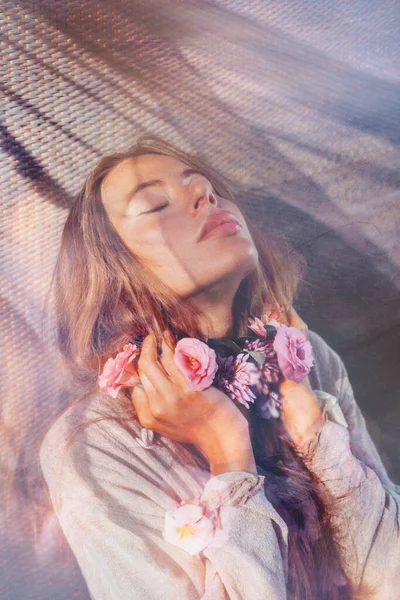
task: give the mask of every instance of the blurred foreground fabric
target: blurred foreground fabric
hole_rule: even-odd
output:
[[[0,597],[6,600],[88,598],[87,589],[74,559],[46,503],[38,473],[37,450],[47,424],[72,398],[55,349],[52,316],[42,311],[67,210],[91,165],[104,153],[125,147],[143,132],[157,133],[206,159],[234,182],[247,213],[266,231],[281,231],[308,260],[307,284],[296,307],[302,318],[340,354],[348,369],[357,400],[391,478],[400,483],[400,303],[400,196],[399,192],[400,126],[399,9],[396,1],[255,1],[220,0],[211,2],[139,1],[3,0],[1,24],[2,87],[1,104],[1,237],[0,241],[1,287],[1,419],[0,466],[3,476],[17,465],[16,493],[8,496],[12,518],[0,507]]]

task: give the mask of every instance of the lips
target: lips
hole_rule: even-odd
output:
[[[206,219],[205,223],[202,228],[200,234],[198,241],[200,241],[213,229],[219,225],[223,223],[230,222],[234,222],[240,224],[236,216],[229,212],[230,211],[222,210],[212,214]]]

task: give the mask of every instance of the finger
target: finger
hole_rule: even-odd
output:
[[[186,376],[182,372],[174,360],[175,349],[172,345],[172,341],[167,337],[162,340],[162,352],[160,360],[164,368],[169,375],[174,381],[177,384],[184,388],[188,387],[188,382]]]
[[[154,424],[154,418],[152,413],[150,409],[149,401],[144,387],[140,381],[135,384],[135,385],[131,391],[132,402],[137,414],[139,422],[143,427],[152,429],[151,428]]]
[[[176,395],[176,389],[175,385],[169,377],[163,366],[158,360],[156,340],[154,334],[149,334],[143,342],[141,354],[138,364],[139,375],[147,395],[150,410],[156,420],[162,420],[168,408],[172,403]]]
[[[143,342],[140,357],[137,365],[139,376],[147,393],[150,403],[156,394],[164,393],[171,385],[169,378],[162,365],[158,360],[156,340],[154,334],[150,332]],[[144,375],[148,382],[142,377]]]

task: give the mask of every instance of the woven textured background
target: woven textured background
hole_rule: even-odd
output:
[[[2,61],[1,232],[1,414],[0,473],[18,469],[14,492],[6,494],[12,517],[0,515],[0,597],[8,600],[90,598],[83,579],[58,526],[47,509],[37,466],[37,448],[46,425],[72,399],[55,350],[51,312],[43,311],[66,211],[88,170],[103,153],[125,147],[143,132],[156,133],[203,157],[240,186],[241,201],[267,232],[281,230],[309,260],[308,285],[296,307],[309,326],[323,336],[342,356],[372,436],[393,479],[399,483],[400,243],[399,157],[400,129],[399,7],[396,0],[346,2],[277,0],[196,2],[115,0],[40,0],[2,1],[1,48]]]

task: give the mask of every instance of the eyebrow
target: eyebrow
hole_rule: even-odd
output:
[[[134,190],[129,193],[126,200],[131,200],[136,193],[143,189],[153,186],[166,184],[166,180],[156,179],[146,181],[139,184],[134,188]],[[196,169],[191,168],[187,168],[180,173],[180,177],[183,178],[188,176],[192,174],[199,174],[203,176],[205,175]]]

